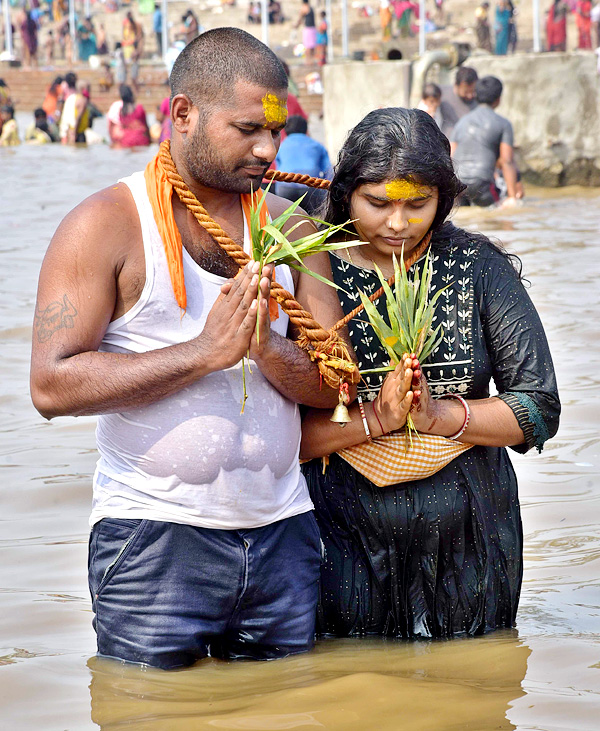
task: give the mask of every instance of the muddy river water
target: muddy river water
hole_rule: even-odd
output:
[[[166,730],[215,729],[265,730],[306,728],[344,730],[496,729],[591,730],[600,728],[600,189],[529,190],[524,206],[509,212],[459,211],[456,221],[495,237],[522,257],[531,295],[545,324],[555,361],[563,407],[560,431],[540,455],[513,456],[520,484],[525,540],[525,573],[517,628],[474,639],[411,643],[377,640],[326,640],[311,653],[276,662],[227,664],[210,659],[186,671],[163,673],[96,659],[86,572],[86,558],[92,474],[95,460],[94,418],[60,418],[48,424],[34,410],[29,399],[28,374],[32,317],[39,266],[51,235],[65,213],[94,190],[144,166],[152,151],[112,151],[103,145],[85,150],[56,147],[22,148],[0,152],[0,728],[50,731],[100,729]]]

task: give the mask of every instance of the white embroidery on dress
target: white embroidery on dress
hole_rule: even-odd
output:
[[[432,292],[446,286],[438,301],[437,313],[432,324],[435,329],[440,323],[443,331],[442,341],[429,357],[434,360],[423,367],[433,395],[440,395],[449,392],[467,392],[472,383],[474,366],[471,333],[473,288],[472,269],[473,258],[478,249],[471,246],[458,254],[458,246],[450,246],[443,261],[443,270],[437,279],[435,265],[431,288]],[[440,256],[436,254],[431,257],[434,265],[439,262]]]

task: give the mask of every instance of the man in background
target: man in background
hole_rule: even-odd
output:
[[[276,159],[277,168],[285,172],[305,174],[314,177],[331,179],[331,166],[327,150],[322,144],[308,136],[308,128],[307,121],[299,115],[291,115],[285,127],[286,135],[279,149]],[[310,215],[314,215],[325,197],[325,190],[313,188],[298,184],[275,183],[275,194],[294,201],[306,194],[302,202],[302,206]]]
[[[475,88],[478,78],[476,70],[470,67],[461,66],[457,71],[454,85],[442,87],[442,102],[440,108],[443,119],[442,131],[450,140],[452,132],[458,120],[474,109],[478,105],[475,96]]]
[[[506,185],[506,197],[501,205],[505,206],[514,205],[517,198],[517,171],[513,157],[513,128],[510,122],[495,111],[500,102],[503,87],[500,80],[492,76],[486,76],[476,82],[477,108],[459,120],[452,134],[451,149],[459,177],[468,187],[459,200],[461,205],[491,206],[500,199],[494,183],[494,176],[497,164],[501,171]]]

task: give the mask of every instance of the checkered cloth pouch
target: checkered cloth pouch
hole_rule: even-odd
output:
[[[351,447],[340,450],[338,454],[361,474],[380,487],[408,481],[423,479],[437,472],[459,455],[473,446],[448,439],[438,435],[421,434],[412,436],[412,443],[403,430]]]

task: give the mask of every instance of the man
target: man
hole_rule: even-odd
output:
[[[503,87],[500,80],[492,76],[486,76],[476,82],[477,108],[458,121],[451,139],[451,150],[460,179],[468,186],[461,198],[461,204],[466,205],[488,206],[498,202],[498,197],[494,184],[494,175],[497,164],[501,170],[507,188],[507,197],[503,202],[503,206],[514,205],[517,197],[517,172],[513,159],[513,129],[511,123],[494,111],[499,105]]]
[[[449,139],[458,120],[474,109],[478,105],[475,96],[475,86],[479,76],[474,68],[461,66],[457,71],[453,87],[448,86],[442,87],[442,101],[440,108],[443,120],[442,131]]]
[[[312,646],[320,564],[320,541],[307,488],[298,466],[300,419],[297,403],[330,408],[339,400],[337,392],[323,384],[308,354],[287,338],[287,317],[282,313],[270,324],[268,301],[272,271],[267,266],[259,283],[256,264],[241,271],[170,188],[159,156],[141,172],[91,196],[71,212],[59,226],[43,262],[39,285],[32,359],[32,399],[44,417],[99,413],[97,436],[100,457],[94,479],[89,575],[99,654],[164,668],[186,666],[205,656],[266,659],[308,650]],[[197,37],[178,57],[171,76],[172,159],[184,182],[229,237],[249,249],[242,207],[276,156],[286,114],[287,76],[273,52],[241,29],[219,28]],[[326,329],[342,316],[334,290],[308,275],[295,276],[283,265],[277,267],[276,277]],[[248,400],[241,415],[242,378],[241,359],[248,354],[254,364],[246,376]],[[289,203],[269,194],[266,202],[272,219],[280,215]],[[309,268],[330,277],[326,255],[311,257]]]
[[[34,121],[27,129],[25,135],[25,141],[31,144],[45,144],[59,141],[58,130],[54,124],[48,122],[47,115],[43,108],[36,108],[34,111]]]
[[[332,173],[330,160],[326,149],[322,144],[308,136],[308,127],[307,122],[301,115],[291,115],[288,120],[285,128],[286,136],[281,145],[276,158],[277,168],[285,172],[306,174],[310,176],[330,179]],[[302,204],[307,213],[314,215],[325,196],[325,191],[300,185],[284,183],[275,183],[275,193],[293,201],[305,195]]]

